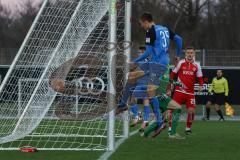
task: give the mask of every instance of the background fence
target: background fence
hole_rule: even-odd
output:
[[[216,66],[235,67],[239,67],[240,69],[240,50],[216,50],[198,49],[200,50],[196,50],[196,61],[198,61],[200,62],[202,66]],[[14,58],[17,53],[18,49],[16,48],[0,48],[0,65],[11,65],[12,62]],[[174,56],[174,50],[171,50],[170,53],[171,58],[175,57]]]
[[[196,55],[196,60],[201,62],[201,65],[204,66],[223,66],[227,67],[228,66],[235,67],[239,67],[240,65],[240,50],[208,50],[202,49],[204,50],[197,50]]]

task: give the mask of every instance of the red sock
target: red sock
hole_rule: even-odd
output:
[[[192,124],[194,120],[194,115],[196,114],[192,113],[188,113],[187,118],[187,122],[186,126],[187,128],[191,128]]]
[[[169,110],[168,111],[168,115],[169,123],[168,121],[169,125],[170,129],[172,126],[172,114],[173,110],[171,109]]]

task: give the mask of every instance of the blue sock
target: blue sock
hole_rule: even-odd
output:
[[[152,101],[150,101],[153,107],[153,112],[156,118],[157,125],[160,126],[161,126],[163,122],[161,112],[160,111],[159,102],[157,98],[158,97],[155,97],[150,100]]]
[[[135,104],[131,106],[131,112],[133,113],[133,117],[136,118],[138,117],[138,106],[139,105]]]
[[[125,107],[126,103],[127,103],[128,99],[131,94],[133,90],[136,86],[136,84],[131,84],[127,83],[125,87],[124,86],[123,95],[120,101],[119,107]]]
[[[144,106],[143,113],[144,111],[143,120],[145,121],[149,121],[150,117],[150,107],[148,106]]]

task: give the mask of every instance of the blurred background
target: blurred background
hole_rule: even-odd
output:
[[[144,39],[145,35],[143,30],[139,27],[138,22],[139,16],[144,12],[151,12],[154,16],[156,22],[170,28],[184,38],[184,46],[191,45],[198,49],[197,56],[197,60],[201,62],[202,65],[207,66],[238,66],[240,59],[240,13],[238,10],[240,7],[240,1],[234,0],[133,0],[133,16],[132,25],[133,31],[132,35],[134,47],[135,49],[140,45],[144,44]],[[10,65],[27,33],[41,5],[43,0],[0,0],[0,65]]]

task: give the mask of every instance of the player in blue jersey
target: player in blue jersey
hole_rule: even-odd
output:
[[[130,100],[131,110],[133,114],[133,124],[129,125],[132,127],[136,126],[139,120],[138,109],[137,99],[141,99],[145,101],[144,102],[142,121],[141,129],[139,130],[140,132],[144,131],[150,120],[150,107],[148,103],[151,103],[153,107],[153,112],[157,120],[158,119],[159,119],[158,124],[161,125],[162,123],[162,118],[160,114],[158,100],[155,98],[153,98],[149,99],[149,97],[144,95],[144,91],[141,89],[147,86],[146,81],[147,83],[147,76],[143,76],[144,74],[145,73],[141,70],[145,68],[140,65],[139,64],[139,68],[133,72],[130,72],[129,77],[129,81],[130,79],[130,77],[134,77],[136,80],[136,86],[131,88],[134,92],[133,96],[131,96]],[[139,47],[139,56],[145,52],[146,48],[147,47]],[[145,59],[140,62],[144,62],[142,64],[146,63],[150,60],[147,59]],[[146,100],[150,101],[146,104]],[[136,77],[138,74],[138,78],[136,79]]]
[[[147,108],[146,105],[143,109],[143,111],[141,115],[139,113],[139,104],[138,106],[137,101],[132,100],[131,98],[133,98],[132,96],[130,99],[130,102],[133,102],[129,105],[131,105],[130,109],[133,115],[133,122],[130,126],[130,127],[134,127],[141,121],[139,120],[143,120],[142,123],[142,127],[140,128],[145,128],[147,125],[150,119],[150,109],[149,105]],[[139,52],[138,56],[139,56],[145,52],[146,48],[145,46],[140,46],[139,48]],[[144,74],[141,70],[138,70],[134,71],[136,72],[131,72],[131,74],[135,73],[135,75],[136,75],[138,71],[139,71],[140,75],[139,77]],[[147,62],[148,60],[149,59],[144,59],[143,62]],[[132,88],[133,91],[136,88]],[[139,116],[143,115],[142,116],[142,117]],[[140,73],[142,72],[143,74]],[[139,85],[138,83],[137,85]],[[136,76],[135,77],[136,79]]]
[[[140,67],[144,72],[144,76],[140,77],[146,82],[144,83],[148,86],[139,87],[138,89],[147,89],[149,85],[152,89],[151,85],[160,85],[159,80],[166,70],[170,60],[169,61],[169,56],[168,52],[169,48],[170,40],[174,41],[176,43],[177,47],[175,58],[177,62],[180,58],[182,50],[182,38],[178,35],[173,32],[168,28],[160,25],[157,25],[154,23],[152,15],[148,13],[144,13],[141,17],[140,20],[140,26],[146,30],[146,51],[140,56],[133,61],[136,65]],[[116,112],[118,114],[128,109],[126,105],[132,90],[131,89],[136,87],[136,84],[130,84],[128,83],[125,88],[124,90],[122,99],[121,99]],[[147,62],[140,62],[142,61],[147,58],[150,60]],[[142,78],[144,77],[147,79]]]

